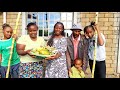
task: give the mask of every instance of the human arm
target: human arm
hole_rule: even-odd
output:
[[[45,59],[50,60],[56,59],[60,57],[64,54],[65,54],[65,53],[67,49],[67,44],[66,39],[60,39],[60,41],[56,44],[58,44],[57,49],[57,54],[48,58]]]
[[[59,58],[61,55],[61,53],[56,53],[58,54],[45,58],[45,60],[53,60]]]
[[[97,31],[98,39],[98,44],[101,46],[105,45],[103,44],[105,43],[103,38],[102,37],[102,36],[100,32],[99,26],[96,24],[94,25],[93,26],[94,30]]]
[[[28,54],[30,56],[33,58],[37,57],[35,55],[31,55],[30,52],[32,50],[26,50],[25,52],[25,45],[19,44],[17,44],[17,52],[18,54],[23,56]]]
[[[0,47],[0,66],[1,64],[2,58],[2,54],[1,45]]]
[[[82,67],[78,67],[77,69],[79,72],[79,74],[81,78],[85,78],[85,73],[82,69]]]
[[[83,48],[83,64],[82,68],[85,73],[86,73],[86,71],[88,64],[89,59],[88,55],[88,51],[89,43],[88,39],[84,38],[83,43],[84,43]]]
[[[69,76],[70,78],[74,78],[73,74],[70,70],[69,72]]]
[[[24,35],[20,37],[17,41],[17,46],[16,44],[18,54],[23,56],[29,54],[27,55],[33,56],[35,55],[30,55],[30,53],[31,49],[27,50],[25,50],[27,41],[28,40],[27,36],[24,36]]]
[[[13,34],[12,37],[13,38],[16,40],[18,39],[18,36],[15,34]]]
[[[1,65],[2,58],[2,54],[0,54],[0,63]]]
[[[19,55],[23,55],[23,56],[27,54],[29,54],[30,50],[25,51],[25,45],[21,44],[17,44],[17,51]]]
[[[71,61],[70,56],[68,50],[66,52],[66,58],[68,71],[72,72],[71,67]]]

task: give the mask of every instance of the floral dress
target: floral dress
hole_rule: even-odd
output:
[[[67,64],[66,59],[65,51],[67,50],[67,42],[65,37],[61,37],[63,38],[54,38],[53,43],[53,47],[57,48],[58,52],[60,52],[62,54],[58,59],[52,60],[48,60],[48,61],[45,73],[45,78],[68,78]]]
[[[30,62],[28,63],[20,63],[19,72],[19,78],[43,78],[43,67],[42,62]]]

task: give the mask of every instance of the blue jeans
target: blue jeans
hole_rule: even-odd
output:
[[[19,78],[19,68],[20,64],[18,63],[19,64],[12,65],[10,68],[9,78]],[[5,78],[6,77],[7,67],[3,66],[1,66],[0,69],[1,78]]]

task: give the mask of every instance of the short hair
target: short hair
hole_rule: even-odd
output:
[[[79,61],[78,60],[82,62],[83,64],[83,60],[79,58],[77,58],[74,60],[74,64],[77,62],[75,61]]]
[[[34,25],[38,27],[37,28],[39,27],[35,24],[37,23],[31,22],[29,24],[28,22],[27,29],[28,31],[29,27]]]

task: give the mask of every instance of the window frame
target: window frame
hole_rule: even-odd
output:
[[[26,13],[28,12],[22,12],[22,35],[27,35],[26,25],[27,23],[27,17]],[[78,17],[77,16],[78,12],[73,12],[73,21],[72,19],[73,23],[77,23],[77,19]],[[48,36],[41,36],[45,38],[50,37]],[[38,11],[38,13],[39,13],[39,12]],[[49,24],[48,23],[48,25],[49,25]],[[67,30],[68,30],[68,29],[67,28]]]
[[[119,22],[119,28],[118,41],[118,47],[117,56],[118,54],[117,58],[117,62],[116,65],[117,63],[117,67],[116,70],[117,68],[117,73],[120,73],[120,67],[119,69],[120,65],[120,12],[118,12],[119,16],[118,20]]]

